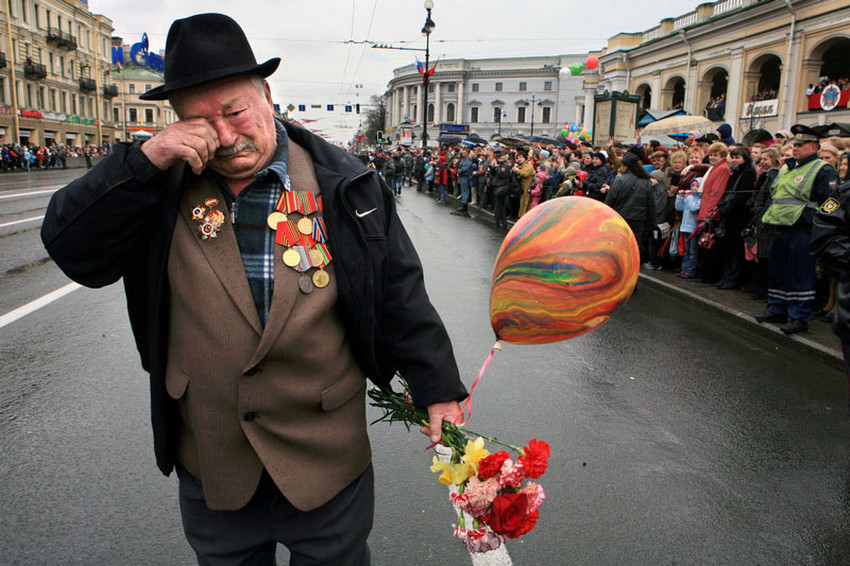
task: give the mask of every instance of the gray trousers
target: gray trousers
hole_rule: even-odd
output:
[[[374,475],[371,463],[366,471],[325,505],[312,511],[302,512],[293,507],[280,492],[267,473],[263,472],[257,491],[246,507],[233,511],[212,511],[206,506],[201,481],[178,464],[180,506],[185,534],[201,565],[219,566],[240,564],[241,565],[274,566],[276,546],[280,542],[290,550],[290,566],[370,566],[370,550],[366,542],[372,527],[374,512]]]

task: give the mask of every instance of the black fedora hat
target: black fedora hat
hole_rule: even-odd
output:
[[[164,100],[175,91],[197,86],[221,79],[244,74],[256,74],[264,78],[272,74],[280,64],[280,58],[273,58],[259,65],[243,30],[233,19],[223,14],[206,13],[174,21],[167,36],[164,69],[165,83],[140,95],[142,100]]]

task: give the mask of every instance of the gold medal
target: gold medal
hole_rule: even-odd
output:
[[[295,249],[289,248],[282,255],[282,259],[285,265],[293,268],[299,265],[301,260],[300,255]]]
[[[283,212],[275,211],[268,216],[267,221],[268,226],[275,231],[277,229],[278,223],[287,221],[287,216]]]
[[[323,256],[320,251],[315,248],[311,248],[308,253],[311,265],[315,267],[321,267],[324,260]]]
[[[306,294],[311,293],[314,289],[314,284],[310,277],[306,274],[302,274],[299,280],[299,286],[300,290]]]
[[[330,280],[330,277],[328,273],[322,269],[320,269],[313,273],[312,279],[312,283],[318,288],[323,288],[327,286]]]
[[[302,217],[297,224],[297,228],[302,234],[307,235],[312,235],[313,225],[312,220],[306,217]]]

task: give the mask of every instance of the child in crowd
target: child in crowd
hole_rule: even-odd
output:
[[[531,201],[529,207],[529,211],[540,203],[543,192],[543,188],[544,184],[548,178],[548,174],[541,163],[537,167],[537,172],[535,176],[535,183],[533,187],[530,191],[531,197]]]
[[[677,193],[675,209],[682,212],[682,218],[680,229],[684,242],[684,252],[680,272],[676,275],[685,279],[696,278],[697,260],[697,251],[698,235],[694,233],[697,223],[697,215],[699,211],[701,202],[701,185],[703,178],[693,179],[691,190],[682,189]]]

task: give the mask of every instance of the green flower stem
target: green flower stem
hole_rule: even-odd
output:
[[[404,389],[405,395],[375,388],[371,388],[368,392],[371,401],[371,405],[383,410],[383,415],[373,422],[402,422],[409,431],[413,425],[429,427],[429,420],[427,410],[412,404],[407,394],[409,390],[406,382],[400,379]],[[467,440],[471,437],[480,437],[493,444],[507,448],[523,456],[525,451],[519,447],[503,442],[497,439],[448,422],[443,422],[441,439],[444,443],[453,449],[452,462],[458,463],[466,445]]]

